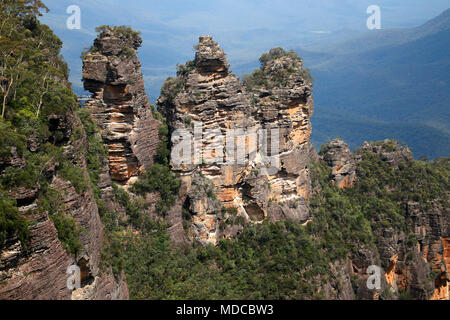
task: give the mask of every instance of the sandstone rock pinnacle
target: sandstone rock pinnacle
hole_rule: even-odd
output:
[[[226,55],[216,42],[213,40],[211,36],[200,36],[199,43],[196,48],[197,50],[194,61],[195,65],[199,72],[206,72],[204,73],[212,72],[228,74],[229,64],[227,61]]]
[[[100,128],[103,139],[108,147],[110,174],[113,180],[125,183],[132,177],[137,175],[147,167],[152,165],[158,144],[158,130],[160,123],[152,117],[152,110],[145,92],[140,62],[137,57],[137,50],[140,46],[142,41],[137,32],[125,27],[105,27],[94,42],[94,46],[85,56],[83,62],[83,74],[84,88],[94,94],[92,98],[84,107],[90,110]]]
[[[211,36],[200,36],[194,60],[178,67],[177,77],[167,79],[163,86],[160,97],[157,102],[158,109],[167,119],[174,145],[186,136],[195,138],[188,145],[194,146],[189,151],[188,161],[176,162],[172,157],[171,168],[183,178],[182,197],[185,209],[192,215],[190,232],[193,237],[203,243],[214,243],[221,238],[233,236],[246,223],[256,223],[266,219],[274,221],[287,218],[305,221],[310,217],[307,201],[311,193],[311,184],[309,176],[309,160],[314,154],[310,141],[311,126],[309,120],[313,111],[313,100],[311,94],[311,84],[306,80],[301,59],[281,49],[278,56],[271,55],[260,72],[268,81],[256,81],[253,87],[241,82],[231,71],[224,52]],[[235,154],[226,147],[229,143],[248,152],[244,162],[233,161]],[[272,159],[278,159],[279,165],[273,173],[266,171],[275,165],[262,160],[272,153]],[[208,185],[208,180],[211,184],[206,192],[191,192],[198,185]],[[267,154],[269,141],[278,142],[279,150],[271,150]],[[223,208],[215,207],[214,194],[218,197]],[[236,221],[234,223],[223,225],[223,221]],[[266,138],[266,145],[258,143]],[[228,137],[229,132],[240,132]],[[199,194],[204,194],[203,198],[199,200]],[[177,132],[185,132],[180,137]]]

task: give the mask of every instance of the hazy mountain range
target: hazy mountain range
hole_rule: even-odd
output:
[[[314,130],[313,140],[317,144],[322,144],[338,135],[354,147],[367,140],[375,140],[392,137],[404,142],[413,148],[416,156],[443,157],[450,155],[450,54],[450,9],[418,28],[380,31],[351,40],[325,46],[315,50],[301,49],[297,50],[310,68],[316,80],[315,85],[316,113],[313,118]]]

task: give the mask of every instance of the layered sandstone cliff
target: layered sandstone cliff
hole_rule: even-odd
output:
[[[167,118],[172,146],[171,168],[182,181],[178,198],[165,216],[173,242],[182,243],[188,238],[204,244],[216,244],[220,239],[237,236],[247,224],[291,219],[306,225],[316,218],[310,214],[309,201],[313,194],[310,175],[310,161],[319,159],[310,142],[311,128],[310,119],[314,110],[311,79],[301,60],[296,54],[276,48],[261,57],[261,68],[241,82],[231,71],[225,53],[211,37],[202,35],[196,48],[195,59],[178,68],[177,77],[167,79],[156,106]],[[83,231],[79,237],[81,248],[76,254],[69,253],[60,240],[50,212],[38,206],[40,186],[12,188],[9,193],[18,203],[20,213],[30,221],[31,241],[27,251],[22,247],[17,235],[8,238],[0,253],[0,299],[128,299],[128,290],[124,274],[115,277],[109,268],[101,268],[101,251],[105,241],[96,198],[104,202],[105,210],[126,217],[126,209],[116,201],[113,186],[115,182],[128,185],[153,163],[159,141],[158,130],[161,123],[154,119],[144,88],[137,52],[142,40],[131,29],[107,27],[101,32],[83,61],[84,87],[94,95],[84,106],[93,116],[108,151],[108,159],[102,163],[95,187],[90,183],[82,190],[59,173],[60,163],[50,160],[41,173],[47,177],[49,186],[60,194],[61,207]],[[449,299],[450,249],[449,207],[437,198],[425,207],[417,201],[411,199],[403,204],[403,228],[394,227],[389,216],[381,228],[373,230],[374,245],[359,245],[346,257],[329,263],[329,272],[320,279],[319,289],[327,299],[364,299],[397,298],[401,292],[410,292],[414,298]],[[366,143],[353,154],[343,140],[337,139],[327,144],[319,156],[331,169],[331,183],[340,188],[339,192],[353,191],[358,181],[357,165],[363,160],[365,153],[378,158],[395,172],[414,160],[410,149],[388,140],[381,143]],[[80,120],[71,112],[64,116],[50,115],[51,130],[62,132],[65,159],[80,169],[85,181],[90,180],[86,162],[88,141],[82,129],[79,137],[73,137],[74,128],[82,128]],[[383,266],[381,289],[371,291],[366,285],[368,266]],[[67,289],[67,267],[77,265],[81,270],[81,289],[73,290]],[[24,168],[27,161],[12,148],[11,156],[0,163],[0,175],[7,167]],[[155,210],[159,191],[155,190],[144,197],[148,205],[142,212],[153,217],[160,216]],[[28,149],[33,152],[41,148],[38,138],[31,136],[27,142]],[[371,221],[375,226],[382,218],[377,212]],[[48,141],[56,144],[56,137],[51,136]]]
[[[285,218],[291,218],[306,221],[309,216],[307,202],[311,190],[308,167],[313,151],[309,141],[311,130],[309,119],[313,111],[313,102],[311,94],[311,84],[305,80],[301,58],[286,55],[274,56],[263,64],[262,70],[271,84],[270,88],[254,87],[250,93],[246,87],[231,71],[224,52],[210,36],[201,36],[196,47],[195,59],[178,68],[177,77],[168,79],[163,86],[161,96],[157,102],[158,110],[165,115],[170,129],[173,152],[171,162],[172,169],[180,175],[183,181],[182,196],[185,200],[184,207],[192,217],[190,231],[201,242],[215,243],[219,238],[232,236],[244,222],[259,222],[267,218],[274,221]],[[194,187],[207,185],[206,181],[212,183],[205,192],[192,192]],[[213,205],[216,194],[221,204]],[[283,83],[276,81],[281,73]]]
[[[138,176],[145,168],[152,165],[158,144],[158,130],[160,123],[152,117],[152,110],[145,92],[140,62],[137,56],[137,49],[141,46],[142,40],[137,33],[128,28],[122,27],[113,27],[104,29],[95,40],[93,46],[83,59],[83,76],[84,88],[93,94],[92,99],[83,106],[92,113],[101,131],[102,137],[109,150],[109,168],[111,179],[126,184],[130,178]]]
[[[58,211],[51,214],[61,214],[70,216],[82,231],[79,236],[81,248],[75,255],[68,252],[67,248],[63,246],[49,212],[40,205],[39,192],[42,192],[41,186],[22,190],[11,190],[11,196],[15,197],[18,202],[20,213],[30,222],[30,241],[29,248],[24,248],[16,234],[8,239],[0,253],[0,299],[18,299],[23,300],[46,299],[76,299],[79,295],[80,290],[86,292],[84,299],[128,299],[128,291],[124,276],[117,281],[110,270],[100,270],[101,251],[103,244],[103,229],[93,191],[88,183],[85,190],[77,190],[73,184],[61,176],[58,171],[60,164],[57,160],[50,158],[46,165],[44,174],[48,179],[49,187],[59,194]],[[65,148],[64,157],[73,163],[82,172],[84,181],[90,181],[86,165],[87,146],[86,137],[84,131],[79,138],[65,142]],[[74,127],[82,128],[81,121],[70,112],[63,118],[58,118],[58,126],[64,123],[67,128],[67,138],[72,137]],[[81,271],[81,287],[78,291],[70,289],[67,284],[71,275],[68,271],[70,266],[78,266]],[[14,155],[9,164],[21,167],[25,166],[25,159],[18,160]],[[35,143],[37,149],[43,146]]]

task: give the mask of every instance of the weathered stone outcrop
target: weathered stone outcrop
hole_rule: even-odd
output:
[[[92,99],[83,106],[92,113],[101,131],[102,137],[109,150],[109,172],[112,180],[127,183],[131,177],[135,177],[147,167],[152,165],[158,144],[158,131],[160,123],[152,117],[152,108],[145,93],[143,77],[141,71],[141,65],[137,56],[137,49],[141,46],[142,39],[132,29],[120,28],[107,28],[95,39],[93,48],[85,55],[83,62],[83,76],[84,88],[94,94]]]
[[[64,250],[61,243],[58,238],[56,230],[47,213],[34,213],[30,210],[36,205],[26,208],[21,208],[23,213],[29,212],[26,217],[37,222],[30,227],[31,236],[30,253],[26,254],[17,238],[13,237],[7,241],[5,246],[1,253],[0,266],[0,298],[9,300],[44,299],[71,299],[71,290],[68,289],[66,283],[68,276],[66,272],[68,266],[75,264],[75,260]]]
[[[403,231],[390,227],[373,230],[377,240],[377,250],[385,272],[385,279],[391,288],[394,295],[407,291],[416,299],[449,299],[449,257],[450,212],[448,205],[449,194],[441,194],[441,198],[434,200],[425,207],[412,200],[405,203],[405,217],[406,229],[411,230],[413,234],[407,234]],[[414,162],[411,150],[406,146],[401,146],[394,140],[386,140],[381,142],[373,143],[365,142],[363,146],[355,151],[355,157],[358,162],[364,153],[368,152],[378,157],[397,171],[400,163]]]
[[[355,179],[356,172],[356,162],[348,146],[342,139],[336,139],[326,144],[324,150],[321,150],[321,155],[323,159],[332,170],[333,180],[333,184],[341,188],[345,188],[352,187],[354,183]]]
[[[441,199],[434,200],[427,210],[417,202],[409,201],[404,204],[405,215],[404,228],[400,230],[391,226],[376,228],[372,231],[376,239],[376,247],[361,247],[347,258],[352,267],[350,271],[346,268],[336,269],[337,274],[347,274],[354,279],[353,284],[356,296],[361,299],[396,299],[401,293],[408,292],[411,298],[440,300],[449,299],[449,228],[450,219],[448,206],[442,199],[448,199],[448,195],[443,194]],[[401,162],[405,165],[414,161],[411,150],[406,146],[401,146],[394,140],[386,140],[378,142],[366,142],[352,154],[345,143],[339,139],[335,139],[324,146],[320,153],[321,158],[332,170],[332,183],[340,188],[351,188],[354,182],[358,179],[356,166],[366,154],[377,157],[395,170],[399,170]],[[377,290],[368,290],[366,283],[368,278],[367,269],[371,265],[380,266],[382,274],[381,288]],[[345,282],[328,292],[328,296],[335,296]],[[376,215],[371,222],[375,223],[382,218]],[[407,234],[404,230],[411,230]]]
[[[365,152],[369,152],[378,155],[384,161],[394,168],[397,168],[399,163],[413,161],[414,158],[411,150],[408,146],[404,145],[399,145],[397,141],[387,139],[383,141],[375,143],[364,142],[363,146],[355,150],[355,154],[357,161],[361,158],[361,154]]]
[[[273,84],[270,88],[254,87],[252,93],[232,73],[224,52],[210,36],[201,36],[196,51],[195,59],[178,68],[177,78],[167,79],[157,102],[158,110],[166,117],[170,129],[173,148],[171,163],[172,169],[184,179],[190,181],[181,192],[181,196],[187,200],[185,206],[193,217],[192,234],[202,242],[215,243],[219,234],[223,237],[231,236],[234,231],[220,232],[221,211],[228,209],[247,222],[258,222],[268,218],[272,220],[290,218],[306,221],[309,215],[307,200],[311,193],[308,165],[315,153],[309,142],[311,127],[309,119],[313,111],[313,102],[311,94],[311,84],[304,79],[302,62],[300,58],[286,55],[274,58],[266,62],[262,70]],[[214,186],[213,190],[224,208],[210,208],[207,198],[199,199],[199,194],[193,195],[191,189],[200,176],[207,178]],[[283,84],[275,81],[278,72],[286,72],[290,71]]]
[[[100,273],[100,262],[103,243],[103,230],[94,195],[89,183],[84,191],[76,190],[71,182],[61,177],[58,171],[60,163],[55,162],[46,164],[45,176],[49,178],[49,187],[60,195],[60,214],[68,215],[73,218],[77,225],[82,231],[79,237],[81,249],[75,256],[67,252],[59,238],[58,233],[47,211],[39,205],[37,196],[40,186],[29,190],[25,188],[26,198],[18,196],[19,211],[30,223],[30,231],[31,235],[29,248],[25,251],[16,234],[7,240],[0,253],[0,299],[18,299],[22,300],[41,299],[74,299],[80,296],[77,291],[73,291],[67,287],[67,282],[71,274],[67,273],[69,267],[76,265],[81,269],[81,290],[90,294],[85,295],[95,299],[128,299],[128,289],[123,277],[116,281],[110,270],[104,270]],[[64,157],[80,168],[84,176],[85,181],[89,181],[86,163],[87,145],[86,137],[83,133],[79,139],[72,140],[65,145]],[[74,117],[73,126],[82,127],[80,120]],[[24,161],[17,159],[11,162],[20,166],[24,165]],[[17,154],[13,153],[13,159],[17,158]],[[15,192],[11,192],[9,196],[15,196]]]
[[[314,103],[312,95],[312,84],[309,77],[309,71],[303,67],[303,60],[293,52],[286,52],[280,48],[276,48],[261,57],[261,69],[256,71],[250,78],[244,81],[251,95],[252,103],[255,109],[257,121],[264,127],[269,129],[276,128],[279,132],[279,169],[276,175],[267,174],[267,178],[269,186],[269,197],[272,201],[268,211],[269,218],[273,221],[288,218],[306,221],[309,217],[309,211],[307,201],[312,195],[311,184],[309,173],[309,164],[312,159],[317,159],[317,155],[310,142],[310,138],[312,129],[310,120],[314,111]]]

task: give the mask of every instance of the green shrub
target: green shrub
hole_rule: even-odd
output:
[[[107,30],[111,31],[114,35],[120,38],[129,39],[133,39],[141,34],[141,32],[139,31],[134,31],[131,27],[123,25],[121,26],[115,26],[104,25],[100,26],[95,28],[97,29],[95,29],[97,33],[101,33]]]
[[[87,191],[88,185],[88,184],[85,178],[83,170],[80,168],[67,161],[63,165],[59,172],[62,178],[66,179],[66,180],[70,181],[73,186],[78,194],[81,194]]]
[[[58,233],[58,238],[61,242],[65,250],[75,256],[79,253],[82,248],[82,246],[79,240],[81,229],[76,223],[73,217],[66,213],[66,209],[63,196],[61,192],[46,185],[44,185],[40,191],[38,201],[38,208],[42,211],[47,212],[55,227]]]
[[[167,124],[164,122],[159,129],[159,137],[160,141],[158,146],[157,153],[154,158],[155,162],[146,172],[142,177],[131,186],[130,191],[142,196],[150,192],[158,191],[161,198],[156,205],[156,208],[160,214],[165,215],[177,198],[179,188],[181,184],[180,180],[176,176],[170,169],[169,162],[170,151],[168,147],[168,136],[169,132]]]
[[[88,110],[82,109],[78,109],[77,114],[82,122],[84,130],[85,130],[88,144],[87,147],[87,151],[86,160],[90,179],[95,189],[96,186],[99,180],[99,177],[107,160],[108,151],[101,138],[97,127]]]
[[[6,192],[0,191],[0,252],[3,247],[5,241],[9,236],[17,235],[21,243],[22,247],[26,251],[29,246],[30,234],[28,222],[21,216],[17,208],[15,200],[7,196]]]
[[[138,181],[133,184],[130,190],[139,195],[145,195],[146,193],[155,191],[159,192],[161,199],[157,204],[157,209],[161,214],[165,214],[175,202],[178,192],[180,186],[180,182],[168,166],[157,163],[148,168],[144,176],[139,179]]]
[[[174,100],[178,94],[179,93],[183,90],[185,83],[181,78],[178,78],[168,77],[163,84],[161,90],[161,96],[165,96],[169,103],[173,103]]]
[[[127,47],[125,47],[122,51],[120,55],[120,56],[127,57],[125,58],[130,59],[136,56],[136,51],[134,49]]]
[[[50,217],[56,228],[58,233],[58,237],[61,242],[66,250],[75,256],[79,253],[82,248],[82,246],[79,240],[80,233],[80,229],[77,225],[73,217],[70,216],[63,213],[52,215]]]
[[[247,227],[236,239],[220,241],[218,246],[193,246],[180,248],[172,245],[165,226],[156,222],[138,237],[128,234],[125,238],[125,267],[131,298],[136,299],[281,299],[289,298],[297,299],[317,297],[317,275],[329,273],[328,260],[322,254],[320,249],[308,235],[304,227],[294,222],[285,221],[276,224],[266,223]]]

